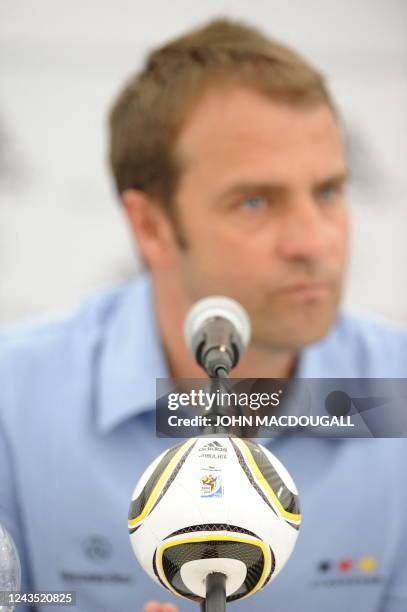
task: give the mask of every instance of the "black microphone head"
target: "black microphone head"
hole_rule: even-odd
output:
[[[212,296],[200,300],[193,305],[187,315],[184,326],[184,338],[195,359],[207,372],[212,377],[220,376],[219,371],[223,370],[227,373],[237,364],[241,355],[250,341],[251,328],[249,318],[244,308],[233,299],[221,296]]]

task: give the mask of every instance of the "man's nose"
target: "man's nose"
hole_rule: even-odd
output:
[[[280,227],[279,246],[280,255],[286,259],[310,260],[317,259],[325,254],[328,243],[327,226],[318,204],[310,197],[303,197],[288,207]]]

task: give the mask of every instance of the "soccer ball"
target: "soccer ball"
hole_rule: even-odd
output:
[[[226,599],[230,602],[252,595],[276,577],[288,559],[295,545],[301,520],[297,489],[287,470],[275,456],[260,444],[236,437],[191,438],[161,454],[147,469],[137,484],[130,504],[128,526],[132,546],[138,560],[150,577],[175,594],[196,601],[201,601],[206,595],[205,581],[208,574],[218,571],[226,576]]]

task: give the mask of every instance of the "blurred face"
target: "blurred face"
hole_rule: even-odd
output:
[[[253,327],[253,343],[267,350],[293,350],[322,337],[333,322],[340,299],[346,258],[348,218],[344,194],[346,168],[339,129],[327,105],[299,108],[275,102],[249,89],[238,88],[230,90],[213,90],[208,92],[191,114],[179,138],[177,150],[184,164],[175,203],[179,229],[185,241],[185,248],[180,247],[176,257],[175,270],[184,291],[191,301],[213,294],[226,295],[239,301],[248,311]]]

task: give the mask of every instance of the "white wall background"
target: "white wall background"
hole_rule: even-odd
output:
[[[280,39],[295,46],[326,73],[350,132],[350,154],[355,180],[351,192],[354,224],[353,253],[345,305],[407,323],[407,169],[407,2],[403,0],[253,0],[207,1],[199,3],[183,0],[141,2],[136,0],[0,0],[0,321],[54,314],[68,309],[95,288],[108,286],[136,273],[139,266],[106,170],[106,111],[124,79],[139,66],[147,49],[203,20],[220,14],[246,18]]]

